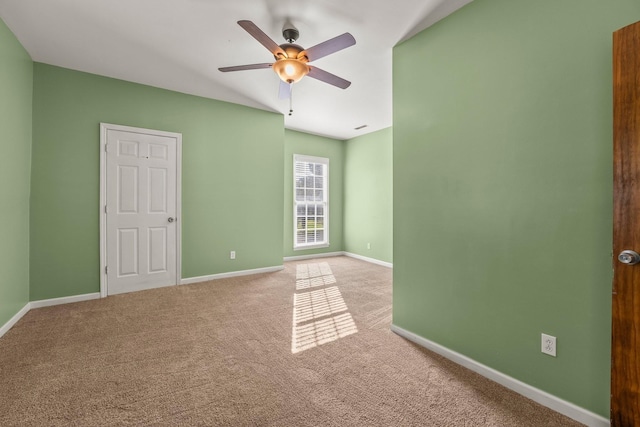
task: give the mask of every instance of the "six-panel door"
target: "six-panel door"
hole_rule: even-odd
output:
[[[173,137],[108,129],[107,134],[106,187],[107,207],[106,224],[107,268],[107,294],[114,294],[172,285],[176,285],[177,256],[176,242],[177,140]]]

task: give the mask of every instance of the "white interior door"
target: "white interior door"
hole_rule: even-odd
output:
[[[106,158],[104,191],[106,199],[105,216],[105,248],[106,255],[104,271],[107,295],[141,290],[177,284],[179,279],[178,220],[179,203],[178,166],[180,135],[161,132],[103,124],[104,153]]]

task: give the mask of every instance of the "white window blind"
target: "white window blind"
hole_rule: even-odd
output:
[[[305,249],[317,247],[325,247],[329,246],[328,231],[328,187],[329,159],[325,158],[300,155],[294,155],[294,249]]]

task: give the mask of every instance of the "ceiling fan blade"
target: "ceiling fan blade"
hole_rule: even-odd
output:
[[[309,62],[313,61],[351,46],[355,44],[356,42],[353,36],[349,33],[345,33],[314,46],[299,53],[298,58],[305,56],[307,57]]]
[[[343,89],[348,88],[352,83],[337,76],[314,66],[309,66],[309,73],[306,75],[308,76]]]
[[[261,63],[257,64],[253,64],[237,66],[223,67],[219,68],[219,71],[224,72],[238,71],[258,69],[271,68],[273,64],[271,63]]]
[[[253,37],[264,46],[276,57],[287,57],[286,53],[282,50],[278,44],[274,41],[252,22],[247,20],[242,20],[237,23],[244,29]]]
[[[281,80],[280,81],[280,82],[278,94],[279,99],[289,99],[291,96],[291,84],[285,82]]]

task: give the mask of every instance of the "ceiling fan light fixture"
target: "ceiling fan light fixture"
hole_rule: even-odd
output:
[[[309,73],[309,67],[305,63],[295,59],[279,59],[274,63],[272,68],[282,81],[290,84],[298,82],[304,76]]]

